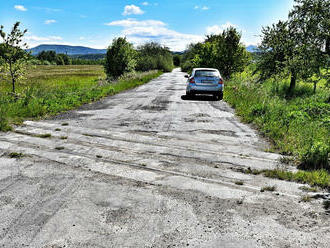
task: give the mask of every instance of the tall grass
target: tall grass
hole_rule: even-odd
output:
[[[258,84],[256,76],[252,76],[252,68],[247,68],[243,73],[237,74],[227,84],[224,99],[233,106],[245,122],[252,123],[256,125],[264,135],[270,138],[273,142],[274,148],[279,150],[282,154],[293,155],[302,168],[307,169],[330,169],[329,163],[330,141],[330,89],[321,84],[315,94],[313,92],[313,86],[304,82],[300,82],[294,91],[293,96],[287,97],[286,93],[289,86],[288,80],[278,79],[274,79]]]
[[[108,82],[104,80],[105,77],[102,66],[47,66],[45,67],[41,66],[31,71],[28,78],[25,83],[19,85],[17,89],[18,97],[13,97],[10,93],[9,83],[1,82],[0,87],[0,131],[9,131],[11,124],[20,124],[24,119],[38,118],[50,115],[54,115],[67,110],[75,108],[83,104],[97,100],[103,97],[117,93],[137,86],[143,84],[160,75],[162,72],[153,71],[142,73],[134,73],[121,78],[115,82]]]

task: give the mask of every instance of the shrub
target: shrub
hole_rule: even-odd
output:
[[[168,72],[172,70],[174,66],[173,63],[173,57],[171,53],[168,48],[154,42],[150,42],[138,47],[137,52],[138,50],[138,56],[136,69],[140,71],[157,70],[161,70],[165,72]]]
[[[174,66],[178,66],[177,67],[181,65],[181,56],[178,54],[177,54],[173,56],[173,62]]]
[[[105,65],[104,64],[106,75],[107,73],[108,78],[117,78],[126,72],[130,72],[134,70],[136,66],[136,52],[133,47],[134,46],[125,39],[120,37],[113,40],[112,46],[109,46],[107,51]]]
[[[302,167],[310,169],[317,169],[322,168],[330,170],[329,164],[329,160],[330,146],[325,144],[325,143],[318,141],[314,141],[311,145],[301,156],[302,163]]]

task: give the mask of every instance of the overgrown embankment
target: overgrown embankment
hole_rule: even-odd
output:
[[[262,83],[257,82],[257,76],[252,76],[252,69],[248,67],[244,72],[236,74],[226,85],[225,96],[225,100],[235,108],[238,115],[246,122],[255,124],[265,136],[270,138],[273,143],[273,147],[283,154],[294,156],[296,162],[300,164],[301,168],[308,169],[325,169],[330,170],[329,160],[330,144],[330,89],[325,86],[325,82],[320,82],[316,93],[314,95],[312,85],[302,82],[299,83],[290,97],[286,96],[289,85],[289,80],[268,80]]]
[[[20,123],[26,119],[43,117],[60,113],[77,107],[83,104],[95,101],[106,96],[115,94],[128,89],[133,88],[148,82],[162,74],[162,72],[156,71],[152,71],[140,73],[131,73],[121,77],[114,82],[109,82],[104,79],[105,75],[102,66],[38,66],[37,69],[32,70],[25,84],[20,84],[17,90],[18,97],[14,96],[10,93],[11,89],[9,84],[1,84],[0,89],[0,131],[6,131],[11,129],[11,124],[16,123]]]

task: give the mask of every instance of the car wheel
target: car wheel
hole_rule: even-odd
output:
[[[219,100],[223,100],[223,92],[221,90],[221,93],[219,95]]]

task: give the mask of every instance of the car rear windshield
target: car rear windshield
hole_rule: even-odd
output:
[[[195,77],[218,77],[219,75],[217,71],[209,70],[197,70],[195,73]]]

